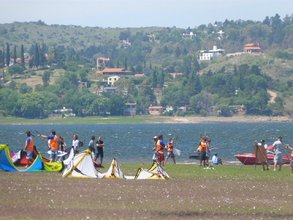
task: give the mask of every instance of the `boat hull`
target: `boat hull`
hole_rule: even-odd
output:
[[[256,157],[255,154],[251,153],[245,153],[241,154],[236,154],[235,156],[242,164],[247,165],[256,165],[260,164],[260,163],[256,161]],[[282,156],[282,164],[290,164],[291,156]],[[273,164],[273,160],[274,156],[273,154],[267,154],[268,163],[271,164]]]

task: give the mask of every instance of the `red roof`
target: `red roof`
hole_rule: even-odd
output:
[[[128,73],[129,75],[129,71],[125,70],[125,68],[106,68],[100,71],[96,71],[96,74],[107,74],[111,73],[111,74],[115,73],[119,74],[120,73]]]

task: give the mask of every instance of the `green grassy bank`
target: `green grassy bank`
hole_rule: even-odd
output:
[[[163,122],[167,119],[163,117],[143,116],[133,116],[135,117],[127,116],[113,116],[109,117],[76,117],[60,118],[56,118],[34,119],[19,118],[13,117],[0,117],[0,124],[133,124],[158,123]]]

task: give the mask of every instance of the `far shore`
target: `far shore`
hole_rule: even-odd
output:
[[[246,122],[250,123],[259,122],[291,122],[293,121],[293,117],[287,116],[269,117],[271,116],[243,116],[223,117],[210,116],[208,117],[201,117],[193,116],[179,117],[173,116],[175,117],[169,117],[168,119],[169,123],[204,123],[223,122],[227,123],[238,122],[242,122],[242,123]]]
[[[159,123],[172,124],[185,124],[208,123],[254,123],[261,122],[259,123],[268,122],[293,122],[293,116],[280,116],[276,117],[264,116],[242,116],[224,117],[210,116],[206,117],[198,116],[153,116],[148,115],[144,116],[139,115],[137,116],[119,116],[97,117],[82,117],[60,118],[31,119],[11,117],[0,117],[0,124],[64,124],[155,124]]]

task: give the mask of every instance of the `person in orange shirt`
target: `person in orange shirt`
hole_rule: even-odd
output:
[[[43,135],[38,135],[44,138],[47,138],[49,142],[49,147],[51,152],[50,157],[50,162],[52,162],[56,161],[56,159],[59,147],[59,139],[57,135],[56,136],[56,131],[54,130],[52,130],[50,135],[49,136]]]
[[[204,167],[208,165],[206,162],[207,161],[207,157],[208,143],[208,139],[205,137],[204,136],[201,140],[199,145],[197,149],[199,152],[200,166],[202,166],[203,164]]]
[[[165,165],[170,157],[174,160],[173,161],[175,165],[176,163],[174,152],[174,138],[170,138],[168,143],[167,146],[167,156],[165,160]]]
[[[26,138],[24,150],[26,151],[26,155],[27,163],[26,167],[30,166],[29,165],[29,162],[32,162],[33,161],[34,147],[34,141],[33,139],[30,131],[26,131],[27,138],[26,136]]]
[[[156,144],[157,162],[161,165],[164,165],[164,153],[165,145],[163,139],[163,135],[159,135],[158,138],[158,140]]]

